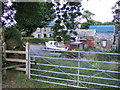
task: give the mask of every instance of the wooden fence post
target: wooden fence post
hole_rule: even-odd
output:
[[[3,46],[3,55],[5,61],[6,59],[6,43],[4,41]]]
[[[29,72],[29,43],[27,41],[26,46],[26,73],[28,76]]]

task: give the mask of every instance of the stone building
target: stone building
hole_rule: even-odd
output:
[[[34,36],[34,38],[38,38],[51,37],[53,34],[52,28],[50,27],[53,27],[55,23],[56,22],[51,21],[53,22],[50,22],[48,26],[41,28],[37,27],[36,31],[31,34]]]
[[[90,26],[89,29],[95,29],[96,30],[95,39],[95,45],[94,43],[95,48],[100,48],[101,49],[108,50],[112,49],[112,47],[114,40],[115,30],[115,26],[113,25],[98,25],[94,26]]]
[[[83,47],[84,49],[87,48],[93,48],[94,46],[94,42],[96,30],[94,29],[77,29],[74,31],[76,31],[78,35],[76,35],[70,34],[71,38],[75,40],[74,41],[78,42],[82,42],[83,43]]]
[[[40,28],[38,26],[35,32],[33,32],[32,36],[33,34],[34,38],[38,38],[51,37],[52,35],[52,31],[51,27],[48,27]]]

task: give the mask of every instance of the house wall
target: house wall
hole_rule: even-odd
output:
[[[94,48],[94,40],[86,40],[87,46],[88,44],[87,48]]]
[[[102,45],[102,41],[104,41],[100,39],[96,39],[95,42],[94,46],[95,44],[95,48],[103,49],[108,50],[110,50],[112,48],[112,44],[111,40],[106,40],[106,47],[103,47]]]
[[[64,45],[65,47],[69,47],[68,51],[69,50],[80,49],[80,50],[84,49],[84,43],[83,43],[79,45]]]
[[[34,37],[37,38],[41,38],[48,37],[52,36],[52,31],[51,27],[45,27],[43,28],[37,28],[35,32],[33,34]]]

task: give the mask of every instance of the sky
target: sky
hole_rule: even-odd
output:
[[[117,0],[92,0],[86,1],[88,0],[83,0],[82,3],[82,8],[83,6],[84,10],[88,10],[96,15],[93,17],[93,20],[104,22],[109,22],[113,20],[112,8],[111,10],[111,8],[115,5],[116,1],[119,1]]]

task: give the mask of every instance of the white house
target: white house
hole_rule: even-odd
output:
[[[35,37],[33,38],[38,38],[51,37],[53,34],[51,27],[54,26],[55,22],[54,21],[50,22],[51,23],[47,26],[42,28],[37,27],[36,31],[31,34]]]
[[[31,34],[35,37],[33,38],[38,38],[51,37],[52,35],[52,31],[51,27],[47,27],[41,28],[37,27],[36,31]]]

